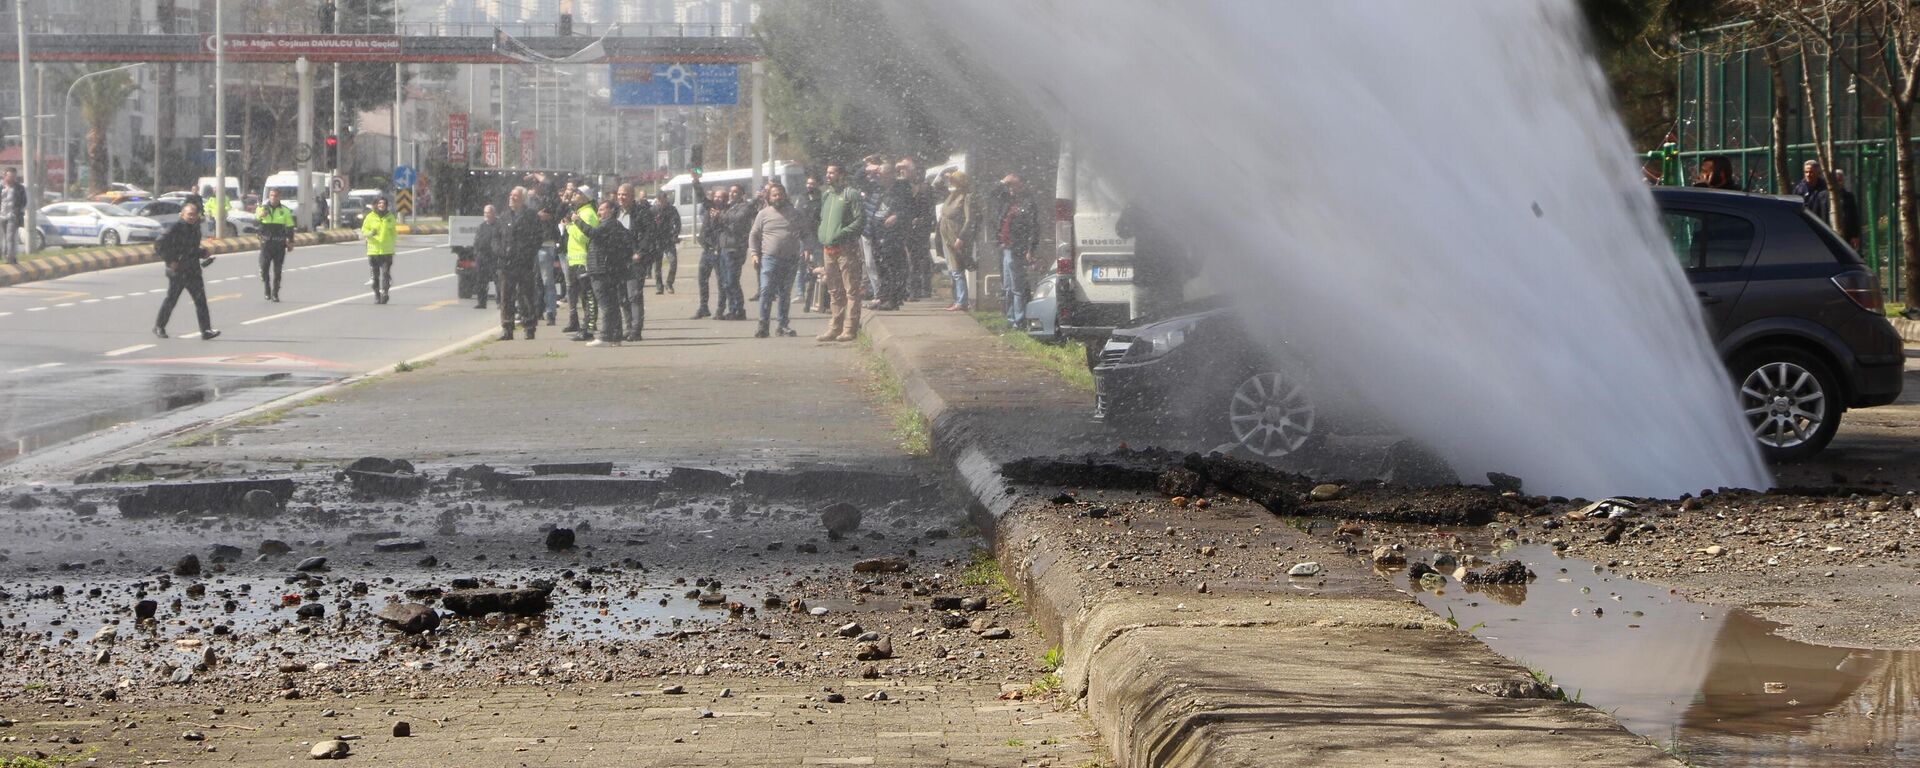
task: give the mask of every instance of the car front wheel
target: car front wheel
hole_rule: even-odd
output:
[[[117,231],[109,229],[102,233],[100,241],[100,245],[107,246],[119,245],[120,241],[120,237]]]
[[[1739,386],[1738,393],[1739,403],[1752,437],[1757,441],[1764,457],[1775,462],[1803,459],[1823,450],[1837,431],[1843,409],[1836,380],[1827,365],[1814,356],[1793,348],[1777,347],[1756,350],[1740,356],[1734,370]]]
[[[1301,451],[1318,437],[1316,408],[1305,377],[1300,373],[1269,370],[1251,373],[1239,378],[1216,407],[1220,420],[1219,437],[1240,451],[1264,459],[1274,459]]]

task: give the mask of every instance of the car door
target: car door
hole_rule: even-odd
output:
[[[1730,210],[1670,206],[1663,208],[1662,217],[1671,244],[1692,286],[1708,325],[1710,339],[1717,341],[1730,328],[1728,323],[1750,279],[1754,257],[1760,248],[1761,230],[1754,219]]]
[[[74,206],[67,204],[56,204],[43,209],[42,214],[53,228],[56,243],[64,245],[85,242],[87,237],[85,228],[92,223],[84,217],[75,215]]]

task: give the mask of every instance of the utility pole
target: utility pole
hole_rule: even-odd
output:
[[[215,109],[216,113],[215,140],[215,210],[219,213],[215,217],[215,237],[226,236],[227,189],[226,122],[224,79],[225,48],[222,0],[215,0],[214,10],[215,18]]]
[[[27,199],[19,202],[25,208],[23,236],[25,240],[24,250],[31,254],[34,242],[35,222],[38,205],[38,189],[37,158],[32,154],[34,130],[38,113],[31,110],[31,92],[28,71],[30,59],[27,25],[28,0],[19,0],[16,7],[19,93],[19,103],[21,119],[21,141],[23,176]]]
[[[340,179],[341,164],[339,156],[345,148],[345,143],[339,141],[341,132],[340,73],[340,65],[335,62],[332,66],[332,135],[336,142],[332,160],[331,177],[329,187],[329,226],[337,228],[339,224],[339,211],[341,202],[338,191],[334,187],[332,181]]]
[[[394,66],[394,97],[391,112],[392,117],[391,124],[392,129],[391,150],[392,163],[396,167],[403,164],[401,149],[401,117],[403,98],[403,64],[397,61]]]
[[[315,210],[312,182],[314,164],[313,119],[313,83],[311,62],[303,56],[296,59],[295,66],[298,84],[297,122],[298,138],[296,145],[297,170],[299,177],[295,231],[311,229]]]
[[[751,100],[751,113],[750,154],[752,166],[752,185],[755,190],[761,189],[765,180],[765,170],[763,166],[767,159],[767,152],[762,140],[766,132],[766,111],[763,96],[766,73],[763,61],[753,61],[750,70]]]

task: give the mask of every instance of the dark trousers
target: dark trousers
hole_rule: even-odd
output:
[[[885,306],[897,306],[907,300],[910,276],[906,250],[901,243],[891,237],[880,241],[875,257],[875,267],[878,274],[879,292],[875,299]]]
[[[263,243],[259,258],[260,264],[260,273],[266,295],[270,298],[278,297],[282,280],[282,274],[287,250],[285,241],[270,240]]]
[[[904,250],[909,276],[908,292],[915,298],[931,298],[933,268],[927,233],[915,233],[908,236],[904,244]]]
[[[533,332],[543,311],[539,298],[540,282],[536,273],[523,270],[500,270],[496,276],[498,286],[501,323],[503,330],[511,331],[517,314],[521,325],[529,334]]]
[[[622,295],[625,289],[625,275],[618,273],[591,273],[589,277],[594,299],[592,303],[598,305],[599,318],[598,325],[598,338],[602,341],[621,341],[622,306],[624,302]]]
[[[721,294],[719,303],[723,311],[725,306],[724,289],[724,279],[721,275],[723,262],[720,252],[712,249],[704,249],[699,264],[698,272],[700,303],[699,308],[703,313],[709,310],[709,278],[713,279],[717,292]]]
[[[722,309],[720,315],[744,319],[744,294],[741,283],[745,257],[744,251],[738,250],[722,251],[721,304]]]
[[[498,272],[497,268],[477,264],[473,276],[474,285],[473,285],[477,308],[486,308],[488,301],[489,285],[496,280]],[[503,293],[499,299],[503,305],[506,301]]]
[[[382,255],[372,255],[368,256],[370,268],[374,282],[374,289],[377,297],[386,298],[390,292],[392,280],[392,266],[394,257],[391,253]]]
[[[676,247],[668,246],[655,255],[652,262],[652,269],[656,290],[671,290],[677,278],[678,260]]]
[[[191,298],[194,304],[199,327],[203,333],[211,329],[210,315],[201,270],[181,268],[170,274],[167,292],[157,316],[156,327],[164,329],[168,324],[181,293],[185,291]]]
[[[628,272],[624,280],[625,298],[624,314],[626,335],[626,340],[639,340],[644,323],[645,311],[644,289],[646,272],[644,268]]]

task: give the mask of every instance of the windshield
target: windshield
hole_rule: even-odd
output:
[[[100,203],[96,202],[94,203],[88,203],[86,206],[107,216],[123,217],[136,215],[126,209],[116,204]]]

